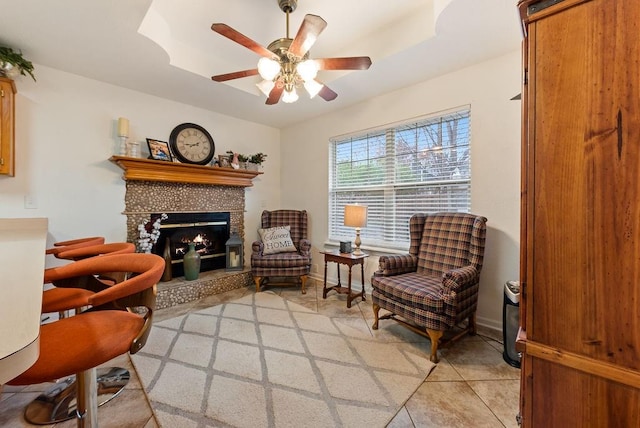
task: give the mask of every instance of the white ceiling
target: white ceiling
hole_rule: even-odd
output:
[[[318,78],[339,94],[336,100],[327,102],[318,97],[311,99],[302,91],[298,103],[267,106],[255,86],[259,78],[255,76],[223,83],[212,82],[211,76],[255,67],[259,57],[251,51],[211,31],[211,23],[225,23],[264,46],[286,34],[286,17],[273,0],[0,0],[0,44],[21,50],[26,58],[38,65],[42,65],[225,114],[280,128],[506,53],[520,48],[521,35],[515,0],[300,0],[296,11],[290,15],[290,37],[294,37],[305,14],[310,13],[321,16],[329,24],[311,50],[310,57],[370,56],[374,64],[366,71],[323,71]]]

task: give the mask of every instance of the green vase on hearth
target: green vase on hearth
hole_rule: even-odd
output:
[[[198,278],[200,270],[201,258],[200,254],[195,250],[195,243],[189,243],[189,248],[188,252],[184,255],[183,260],[184,275],[186,280],[190,281]]]

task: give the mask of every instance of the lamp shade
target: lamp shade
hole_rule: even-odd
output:
[[[302,79],[302,80],[306,82],[312,80],[317,76],[318,70],[318,65],[316,61],[312,60],[306,60],[297,64],[296,69],[297,73]]]
[[[304,86],[310,96],[310,98],[314,98],[320,91],[325,86],[314,80],[313,79],[304,83]]]
[[[281,100],[285,103],[292,103],[298,100],[298,96],[295,87],[290,90],[290,91],[286,90],[285,89],[284,94]]]
[[[350,227],[365,227],[367,222],[367,206],[359,205],[345,205],[344,216],[344,225]]]
[[[277,76],[280,71],[280,64],[276,61],[270,58],[262,57],[258,62],[258,70],[261,77],[266,80],[273,80]]]
[[[261,82],[256,84],[256,85],[259,89],[265,96],[269,96],[271,91],[275,86],[274,82],[270,80],[262,80]]]

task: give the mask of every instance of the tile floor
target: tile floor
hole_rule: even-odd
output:
[[[410,398],[388,426],[393,428],[428,427],[517,427],[518,400],[520,371],[506,364],[502,358],[503,347],[499,339],[501,333],[480,329],[480,334],[473,337],[466,336],[448,348],[439,350],[440,362],[427,379]],[[401,341],[412,341],[424,344],[425,353],[429,353],[429,341],[390,320],[380,321],[380,329],[376,331],[370,330],[373,318],[369,291],[367,301],[356,300],[350,309],[346,308],[346,296],[331,292],[326,300],[322,299],[322,282],[308,280],[307,294],[302,295],[297,287],[274,287],[268,288],[287,299],[330,317],[346,318],[356,327],[369,330],[372,335],[386,342]],[[127,368],[132,371],[132,378],[122,394],[98,409],[99,423],[102,428],[153,428],[158,426],[128,356],[124,355],[109,362],[106,366],[118,366]],[[17,428],[34,426],[25,421],[22,414],[24,407],[51,384],[43,384],[24,387],[5,386],[0,398],[0,427]],[[254,287],[245,287],[205,298],[199,301],[157,311],[156,320],[167,319],[190,311],[233,300],[255,291]],[[75,420],[52,425],[58,428],[75,427]]]

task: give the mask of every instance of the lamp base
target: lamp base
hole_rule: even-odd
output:
[[[354,241],[355,248],[352,254],[357,256],[363,254],[361,250],[360,249],[361,242],[360,235],[360,229],[361,228],[357,227],[355,229],[356,233],[356,237]]]

